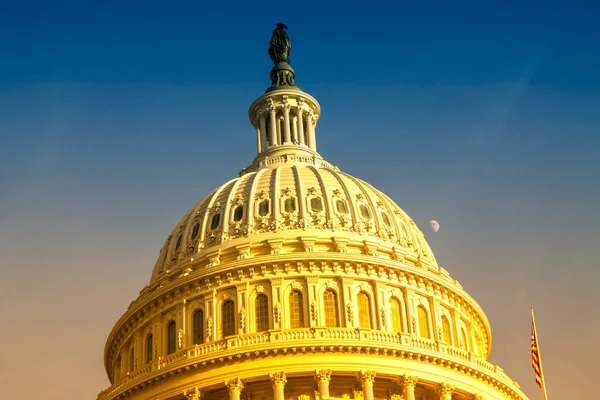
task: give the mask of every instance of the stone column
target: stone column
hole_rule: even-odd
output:
[[[371,371],[361,370],[358,375],[358,380],[362,385],[364,400],[374,400],[373,386],[376,373],[375,371]]]
[[[304,132],[303,117],[303,111],[302,107],[304,103],[300,100],[298,102],[298,110],[297,114],[298,120],[297,127],[298,125],[298,139],[300,144],[303,145],[305,144]]]
[[[261,151],[265,151],[267,148],[266,138],[267,138],[266,122],[266,118],[264,114],[262,112],[259,118],[260,120],[260,145]]]
[[[418,377],[414,376],[403,375],[402,379],[403,387],[404,400],[415,400],[415,387],[418,381]]]
[[[316,118],[315,114],[311,111],[308,116],[307,122],[307,126],[308,130],[307,135],[308,147],[311,149],[316,151],[315,129],[315,126],[314,126]]]
[[[293,116],[292,121],[291,128],[292,126],[292,141],[296,144],[300,143],[299,142],[298,133],[298,121],[297,116]]]
[[[440,395],[440,400],[451,400],[452,396],[452,394],[455,388],[453,385],[445,383],[441,383],[438,387],[438,392]]]
[[[276,109],[272,106],[271,106],[266,110],[269,112],[270,116],[269,137],[270,146],[274,146],[278,144],[277,131]]]
[[[284,100],[283,104],[284,124],[284,143],[287,143],[286,144],[291,142],[290,121],[289,110],[290,112],[290,106],[288,102]]]
[[[259,153],[259,154],[263,151],[261,137],[261,133],[260,128],[257,127],[256,129],[257,141],[257,153]]]
[[[321,398],[325,397],[329,397],[329,385],[331,378],[331,370],[316,370],[314,375],[318,386],[319,392]]]
[[[241,392],[244,386],[240,378],[235,378],[235,379],[227,381],[224,382],[224,383],[228,390],[229,394],[229,399],[232,400],[240,400],[240,398]]]
[[[279,372],[277,373],[273,373],[269,374],[269,377],[273,386],[274,400],[285,400],[285,395],[284,390],[287,380],[285,372]]]

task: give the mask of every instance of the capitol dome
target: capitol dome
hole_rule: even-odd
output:
[[[257,156],[237,177],[217,188],[191,208],[168,236],[146,286],[111,331],[105,347],[105,367],[112,385],[98,395],[98,400],[129,399],[191,400],[240,399],[282,400],[373,399],[526,399],[519,386],[498,367],[487,361],[491,348],[491,329],[484,311],[437,262],[421,231],[400,207],[380,190],[326,162],[317,151],[316,126],[322,109],[317,101],[294,84],[295,73],[289,64],[290,41],[281,23],[274,32],[269,53],[273,61],[271,87],[250,106],[249,117],[256,131]]]

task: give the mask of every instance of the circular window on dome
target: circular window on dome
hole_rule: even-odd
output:
[[[192,240],[196,238],[197,237],[199,233],[200,225],[199,223],[196,223],[193,228],[192,231],[191,238]]]
[[[259,216],[265,216],[269,214],[269,200],[262,200],[258,205],[258,211],[257,211]]]
[[[368,207],[364,204],[359,204],[359,209],[361,216],[365,219],[370,219],[371,217],[371,215]]]
[[[243,216],[244,207],[242,205],[235,207],[233,214],[233,220],[234,222],[238,222],[242,220]]]
[[[218,228],[220,224],[220,214],[215,214],[212,218],[210,228],[212,230],[214,230]]]
[[[389,227],[391,227],[392,226],[391,221],[387,213],[383,212],[381,212],[381,216],[384,223],[386,225]]]
[[[340,214],[347,214],[348,210],[347,209],[346,203],[344,200],[338,199],[335,203],[336,207],[336,211]]]
[[[312,211],[315,212],[319,212],[323,211],[323,206],[322,199],[320,198],[315,197],[310,199],[310,206]]]

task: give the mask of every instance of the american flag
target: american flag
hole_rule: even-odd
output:
[[[536,384],[541,388],[543,388],[543,382],[541,372],[540,360],[538,346],[537,341],[538,343],[535,327],[532,322],[531,337],[531,348],[532,362],[532,366],[535,372]]]

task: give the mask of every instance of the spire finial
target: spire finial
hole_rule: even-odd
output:
[[[276,28],[273,32],[270,42],[270,46],[268,53],[274,64],[274,66],[270,74],[272,85],[267,91],[283,88],[296,88],[294,81],[295,73],[290,64],[291,42],[286,32],[287,26],[280,22],[276,24]]]

